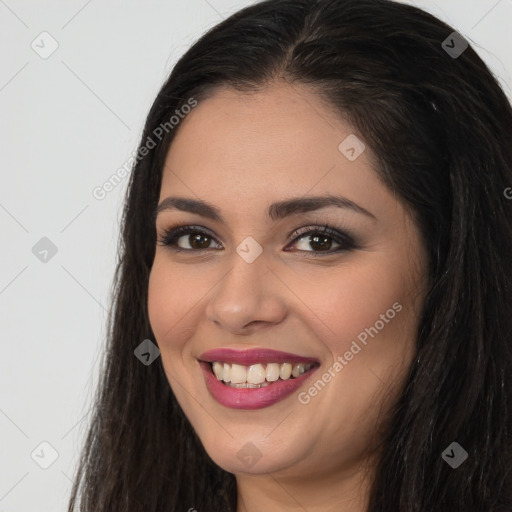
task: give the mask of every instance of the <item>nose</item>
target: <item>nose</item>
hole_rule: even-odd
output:
[[[234,252],[231,262],[231,268],[224,275],[209,295],[209,301],[206,308],[207,319],[226,331],[236,334],[249,334],[254,331],[282,321],[286,316],[287,310],[285,297],[287,288],[276,276],[274,272],[268,267],[264,252],[260,256],[250,263],[244,260],[238,253]]]

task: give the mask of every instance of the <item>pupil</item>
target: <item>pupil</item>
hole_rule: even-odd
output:
[[[192,235],[192,241],[191,246],[197,248],[208,248],[209,244],[209,242],[208,237],[205,236],[201,234],[195,234],[197,235]],[[201,243],[201,238],[203,239],[203,243]],[[197,247],[195,244],[197,241]]]
[[[326,242],[328,241],[330,237],[326,236],[313,236],[310,243],[311,243],[313,249],[315,244],[319,244],[319,249],[321,250],[325,249],[329,249],[330,245],[330,244]],[[319,242],[319,240],[322,240],[323,238],[323,242]],[[326,243],[328,247],[324,247]],[[324,244],[323,246],[321,245]]]

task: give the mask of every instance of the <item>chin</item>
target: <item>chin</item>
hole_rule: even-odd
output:
[[[288,437],[289,447],[285,441],[273,442],[262,440],[260,436],[248,436],[234,436],[234,438],[220,447],[218,440],[212,439],[210,443],[203,444],[210,458],[219,466],[226,471],[235,474],[242,473],[255,475],[273,473],[285,470],[299,462],[303,456],[296,448],[297,444]],[[279,451],[276,444],[281,447]],[[302,448],[304,446],[302,439]]]

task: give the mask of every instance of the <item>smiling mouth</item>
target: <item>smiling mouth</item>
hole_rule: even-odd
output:
[[[260,388],[268,386],[276,382],[292,380],[308,372],[313,368],[319,366],[318,363],[272,363],[262,364],[260,363],[247,366],[217,361],[208,363],[212,373],[216,376],[217,380],[229,387],[236,388]]]

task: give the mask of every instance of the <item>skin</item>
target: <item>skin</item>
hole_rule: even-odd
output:
[[[223,88],[199,103],[181,123],[165,162],[160,197],[177,196],[205,200],[217,206],[226,220],[225,224],[175,209],[160,211],[155,222],[159,240],[177,222],[208,229],[214,235],[202,242],[208,250],[193,249],[192,235],[182,235],[177,244],[185,251],[177,253],[158,243],[149,283],[148,305],[150,320],[170,386],[214,463],[237,476],[238,512],[254,512],[263,510],[361,512],[366,509],[369,489],[378,452],[370,450],[415,358],[416,328],[427,288],[426,255],[417,227],[399,200],[380,180],[375,170],[375,158],[369,147],[354,161],[349,161],[337,147],[354,129],[307,88],[276,82],[251,95]],[[256,411],[224,408],[209,394],[197,358],[207,350],[220,347],[243,348],[265,347],[320,359],[321,367],[299,390],[277,404]],[[272,221],[266,214],[268,205],[273,202],[299,196],[342,195],[372,213],[375,218],[347,209],[333,207]],[[312,233],[297,241],[286,238],[300,227],[321,227],[326,223],[336,229],[346,229],[358,242],[358,248],[315,258],[309,255],[322,249],[311,243]],[[397,302],[403,307],[349,362],[343,356],[360,333],[374,325]],[[297,400],[340,356],[348,363],[305,405]],[[264,250],[250,265],[235,250],[248,235],[254,238]],[[249,441],[256,446],[261,456],[251,468],[236,455]],[[331,237],[327,252],[339,246]]]

